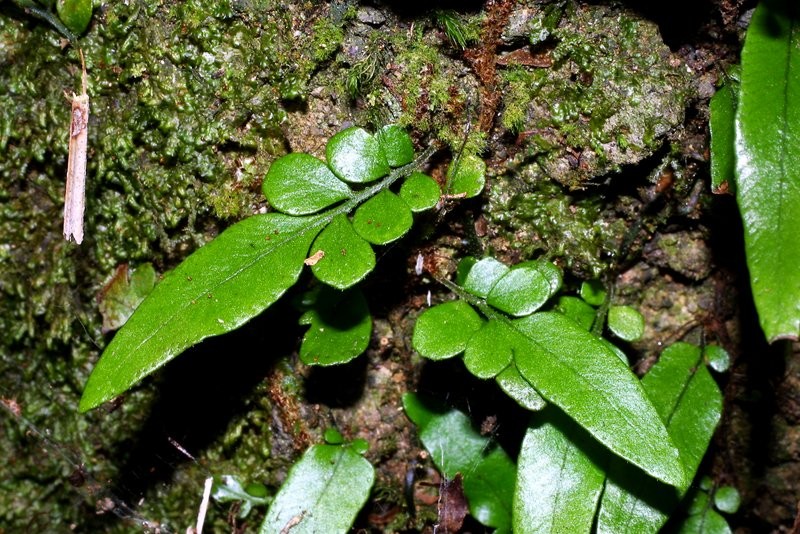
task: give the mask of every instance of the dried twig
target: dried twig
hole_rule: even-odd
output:
[[[83,239],[83,221],[85,201],[85,186],[87,154],[89,107],[89,98],[87,92],[87,76],[83,53],[79,50],[82,64],[82,91],[80,95],[66,95],[71,101],[72,106],[71,121],[69,133],[69,151],[65,198],[63,231],[65,239],[69,240],[71,236],[79,245]]]

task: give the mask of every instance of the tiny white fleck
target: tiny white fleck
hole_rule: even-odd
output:
[[[431,304],[431,293],[430,289],[427,293],[427,304],[430,308]]]
[[[422,275],[424,258],[422,254],[418,254],[415,265],[415,274],[418,276]]]

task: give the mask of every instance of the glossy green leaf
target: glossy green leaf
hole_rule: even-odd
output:
[[[728,486],[723,486],[714,491],[714,504],[717,509],[723,512],[732,514],[737,512],[741,504],[741,495],[734,487]]]
[[[547,404],[545,400],[539,393],[519,372],[514,362],[496,376],[496,381],[503,391],[525,409],[536,411],[543,409]]]
[[[229,475],[222,475],[219,481],[215,478],[211,495],[218,503],[235,502],[240,502],[238,517],[243,518],[247,517],[254,506],[263,506],[269,503],[270,499],[267,498],[266,489],[263,485],[259,485],[264,491],[258,491],[259,495],[255,495],[245,489],[243,485],[236,477]]]
[[[321,286],[318,290],[313,306],[300,317],[300,324],[309,325],[309,330],[305,333],[300,350],[300,359],[308,365],[329,365],[346,363],[364,352],[369,344],[372,330],[372,322],[366,300],[360,290],[352,289],[342,293],[327,286]]]
[[[722,347],[718,345],[707,345],[703,351],[703,355],[711,368],[717,372],[724,372],[728,370],[731,362],[729,353]]]
[[[330,427],[326,428],[323,434],[323,438],[327,444],[334,445],[340,445],[344,443],[344,438],[340,432],[334,428]]]
[[[346,289],[363,279],[375,266],[375,255],[371,245],[356,233],[347,217],[343,215],[339,215],[324,229],[314,241],[311,247],[311,256],[320,258],[310,266],[315,276],[322,281],[339,289]]]
[[[351,191],[347,185],[337,178],[326,164],[313,156],[303,153],[293,153],[282,157],[271,164],[262,185],[263,192],[270,204],[277,210],[292,215],[303,215],[315,213],[351,196]]]
[[[88,380],[80,402],[80,411],[87,411],[123,392],[185,350],[205,338],[234,330],[275,302],[297,280],[310,244],[324,221],[316,217],[291,217],[279,214],[265,214],[251,217],[233,225],[214,240],[191,255],[159,283],[115,336],[103,353]]]
[[[589,304],[593,306],[599,306],[604,303],[607,293],[604,286],[600,280],[590,280],[582,282],[580,289],[580,297]]]
[[[752,17],[741,56],[742,62],[741,85],[736,116],[737,199],[744,226],[746,253],[753,295],[762,329],[770,342],[783,338],[797,339],[800,332],[800,249],[800,240],[796,239],[800,226],[800,73],[800,6],[795,0],[765,0],[760,2]]]
[[[347,533],[368,497],[374,481],[374,469],[367,460],[347,446],[331,445],[314,445],[307,450],[302,457],[290,470],[286,480],[275,497],[259,530],[260,534],[272,534],[283,532],[294,534]]]
[[[326,146],[326,156],[329,166],[338,177],[348,182],[357,183],[364,183],[373,181],[389,173],[390,169],[386,156],[377,138],[359,127],[351,127],[337,133],[329,140]]]
[[[515,316],[523,316],[532,313],[542,306],[552,295],[551,282],[535,266],[521,264],[513,267],[493,285],[486,299],[488,304],[500,310]]]
[[[518,463],[517,484],[514,497],[514,531],[529,533],[586,533],[591,532],[596,506],[601,494],[605,477],[601,464],[604,452],[589,435],[561,412],[551,407],[540,412],[534,417],[524,439],[519,455]],[[634,532],[628,530],[619,532]]]
[[[506,325],[500,322],[489,320],[469,339],[464,355],[464,363],[471,373],[477,377],[485,379],[492,378],[499,373],[511,363],[513,356],[513,346]]]
[[[685,469],[690,478],[682,488],[684,492],[699,466],[706,449],[721,417],[723,399],[718,387],[703,363],[700,349],[693,345],[680,342],[671,345],[662,352],[658,362],[643,379],[642,383],[662,419],[667,423],[671,437],[680,450]]]
[[[594,322],[596,315],[596,310],[583,299],[570,296],[561,296],[558,300],[555,306],[555,310],[565,315],[577,323],[583,328],[589,332]]]
[[[476,196],[481,193],[485,185],[485,177],[486,165],[483,160],[473,155],[465,155],[453,161],[450,165],[447,173],[449,186],[447,193],[450,195],[463,195],[464,198],[470,198]]]
[[[560,289],[563,281],[562,272],[555,264],[545,260],[537,260],[533,261],[525,262],[516,265],[528,268],[534,268],[547,279],[550,286],[550,294],[553,295]]]
[[[732,532],[725,519],[717,512],[711,508],[707,508],[700,513],[689,516],[680,527],[677,531],[680,534],[731,534]]]
[[[457,410],[444,410],[439,406],[424,402],[417,395],[405,394],[403,401],[407,414],[418,427],[420,439],[438,468],[446,478],[451,479],[458,473],[462,474],[464,492],[469,502],[470,514],[485,525],[500,529],[507,529],[511,523],[511,507],[516,476],[514,463],[501,447],[475,429],[467,416]]]
[[[411,227],[413,223],[412,211],[403,199],[388,190],[383,190],[360,206],[355,211],[352,222],[354,230],[365,239],[374,244],[383,245],[402,237]]]
[[[635,309],[629,306],[610,306],[608,313],[607,323],[610,331],[619,338],[626,341],[635,341],[641,338],[644,332],[645,325],[643,316]]]
[[[735,193],[735,181],[734,181],[736,161],[734,149],[735,143],[735,115],[739,88],[738,83],[730,81],[719,88],[711,99],[709,105],[710,118],[709,125],[711,137],[710,145],[711,153],[711,185],[713,193]]]
[[[672,514],[698,468],[721,416],[722,398],[720,391],[703,364],[700,348],[684,343],[675,343],[662,353],[658,362],[643,379],[642,384],[657,409],[681,455],[688,481],[677,488],[671,488],[652,480],[643,480],[639,473],[619,461],[613,462],[609,468],[609,475],[598,518],[598,532],[617,532],[624,530],[645,532],[658,530]]]
[[[509,267],[492,257],[486,257],[470,266],[468,273],[461,284],[465,290],[474,295],[482,298],[486,298],[491,290],[495,285],[505,274],[509,272]]]
[[[399,167],[413,161],[414,157],[414,150],[412,141],[405,129],[397,125],[385,125],[376,134],[382,150],[386,158],[388,165],[392,167]]]
[[[56,4],[56,8],[59,18],[70,31],[77,35],[83,34],[87,29],[91,20],[93,5],[92,0],[57,0]]]
[[[412,342],[415,349],[421,354],[429,359],[438,360],[452,357],[464,351],[469,341],[476,332],[481,329],[484,321],[470,305],[463,301],[457,300],[437,305],[423,312],[416,321]]]
[[[399,193],[400,197],[406,202],[413,212],[421,212],[433,208],[438,203],[441,196],[441,191],[437,182],[429,176],[415,170],[402,184]]]
[[[609,348],[596,337],[565,316],[552,312],[541,312],[512,322],[522,336],[515,353],[515,362],[521,375],[527,380],[548,400],[556,404],[597,439],[615,453],[641,468],[652,476],[671,485],[680,486],[686,482],[679,453],[654,407],[645,394],[639,381]]]
[[[471,269],[477,264],[479,260],[472,256],[465,256],[458,262],[455,275],[455,283],[458,285],[463,287]]]

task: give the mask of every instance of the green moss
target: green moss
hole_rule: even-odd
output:
[[[545,180],[536,187],[512,194],[508,194],[511,179],[507,177],[494,185],[490,192],[490,201],[486,211],[500,230],[501,237],[491,241],[491,247],[497,251],[525,258],[544,256],[558,263],[582,279],[600,278],[617,259],[615,255],[619,249],[627,229],[625,221],[604,212],[603,202],[596,196],[581,198],[566,193],[559,184]]]
[[[74,48],[61,49],[60,36],[45,23],[0,16],[0,166],[0,231],[4,237],[0,252],[0,377],[0,397],[16,402],[33,427],[11,417],[3,418],[1,435],[0,522],[6,529],[48,532],[69,525],[86,532],[130,532],[138,519],[123,523],[112,513],[96,515],[97,486],[72,487],[68,477],[82,462],[104,493],[126,461],[150,411],[151,389],[144,386],[128,396],[116,411],[99,410],[79,417],[76,402],[104,342],[96,296],[118,265],[151,262],[163,273],[226,225],[264,207],[259,184],[271,161],[286,150],[281,126],[286,99],[302,99],[319,62],[329,60],[341,39],[338,23],[328,21],[327,6],[293,3],[194,0],[186,2],[116,2],[96,11],[88,34],[81,41],[89,76],[90,113],[87,185],[86,238],[80,246],[64,241],[61,231],[70,106],[63,93],[80,89],[80,62]],[[176,469],[174,481],[147,492],[139,516],[167,521],[175,531],[193,523],[204,477],[211,473],[231,472],[278,484],[270,470],[286,464],[287,458],[270,458],[270,407],[262,387],[249,401],[247,414],[231,423],[230,432],[208,447],[208,459]],[[209,521],[226,531],[224,512]],[[29,432],[32,427],[48,433],[45,442]],[[139,495],[125,499],[134,506]]]

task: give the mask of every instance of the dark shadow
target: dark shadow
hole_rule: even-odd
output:
[[[755,490],[754,484],[766,484],[763,480],[774,459],[775,437],[773,427],[774,415],[780,412],[776,388],[783,380],[785,362],[780,343],[771,347],[767,343],[760,326],[751,290],[744,248],[743,228],[735,199],[732,195],[713,196],[707,219],[711,227],[711,246],[715,264],[726,278],[727,290],[736,292],[720,302],[721,309],[717,310],[706,328],[714,335],[713,325],[725,320],[728,313],[738,317],[741,338],[734,354],[731,369],[721,378],[726,382],[722,424],[715,443],[717,462],[726,481],[740,488]],[[732,528],[742,527],[754,531],[763,531],[775,528],[751,512],[756,508],[753,503],[743,502],[739,512],[730,522]],[[755,499],[764,498],[763,492],[757,492]],[[732,309],[726,309],[726,300],[730,300]]]
[[[696,41],[703,27],[714,18],[715,12],[714,3],[710,0],[675,0],[671,2],[657,2],[650,0],[624,0],[624,5],[645,18],[652,21],[658,26],[665,43],[674,51],[685,45]]]
[[[489,435],[501,445],[511,458],[516,458],[522,439],[526,430],[530,412],[522,408],[503,391],[494,380],[481,380],[472,375],[465,367],[460,356],[442,361],[425,361],[417,387],[417,393],[430,397],[435,401],[462,411],[471,418],[476,429],[481,432],[482,426],[484,435]]]
[[[485,2],[477,0],[466,0],[460,1],[452,0],[410,1],[388,0],[384,3],[396,13],[404,17],[414,18],[431,14],[436,10],[454,10],[460,13],[478,13],[483,7]]]
[[[362,355],[346,364],[323,367],[311,367],[309,374],[304,383],[306,401],[312,404],[322,404],[331,408],[347,408],[353,406],[361,397],[366,387],[366,375],[368,359]]]
[[[177,465],[191,460],[175,447],[175,442],[191,454],[197,456],[224,432],[231,420],[246,409],[245,400],[257,384],[267,376],[277,358],[292,352],[297,337],[286,333],[297,331],[297,315],[292,313],[285,297],[267,311],[240,328],[228,334],[208,339],[183,353],[155,375],[158,397],[151,407],[148,418],[136,436],[127,443],[119,443],[115,450],[124,458],[112,491],[127,503],[134,503],[150,489],[161,483],[168,483]]]

